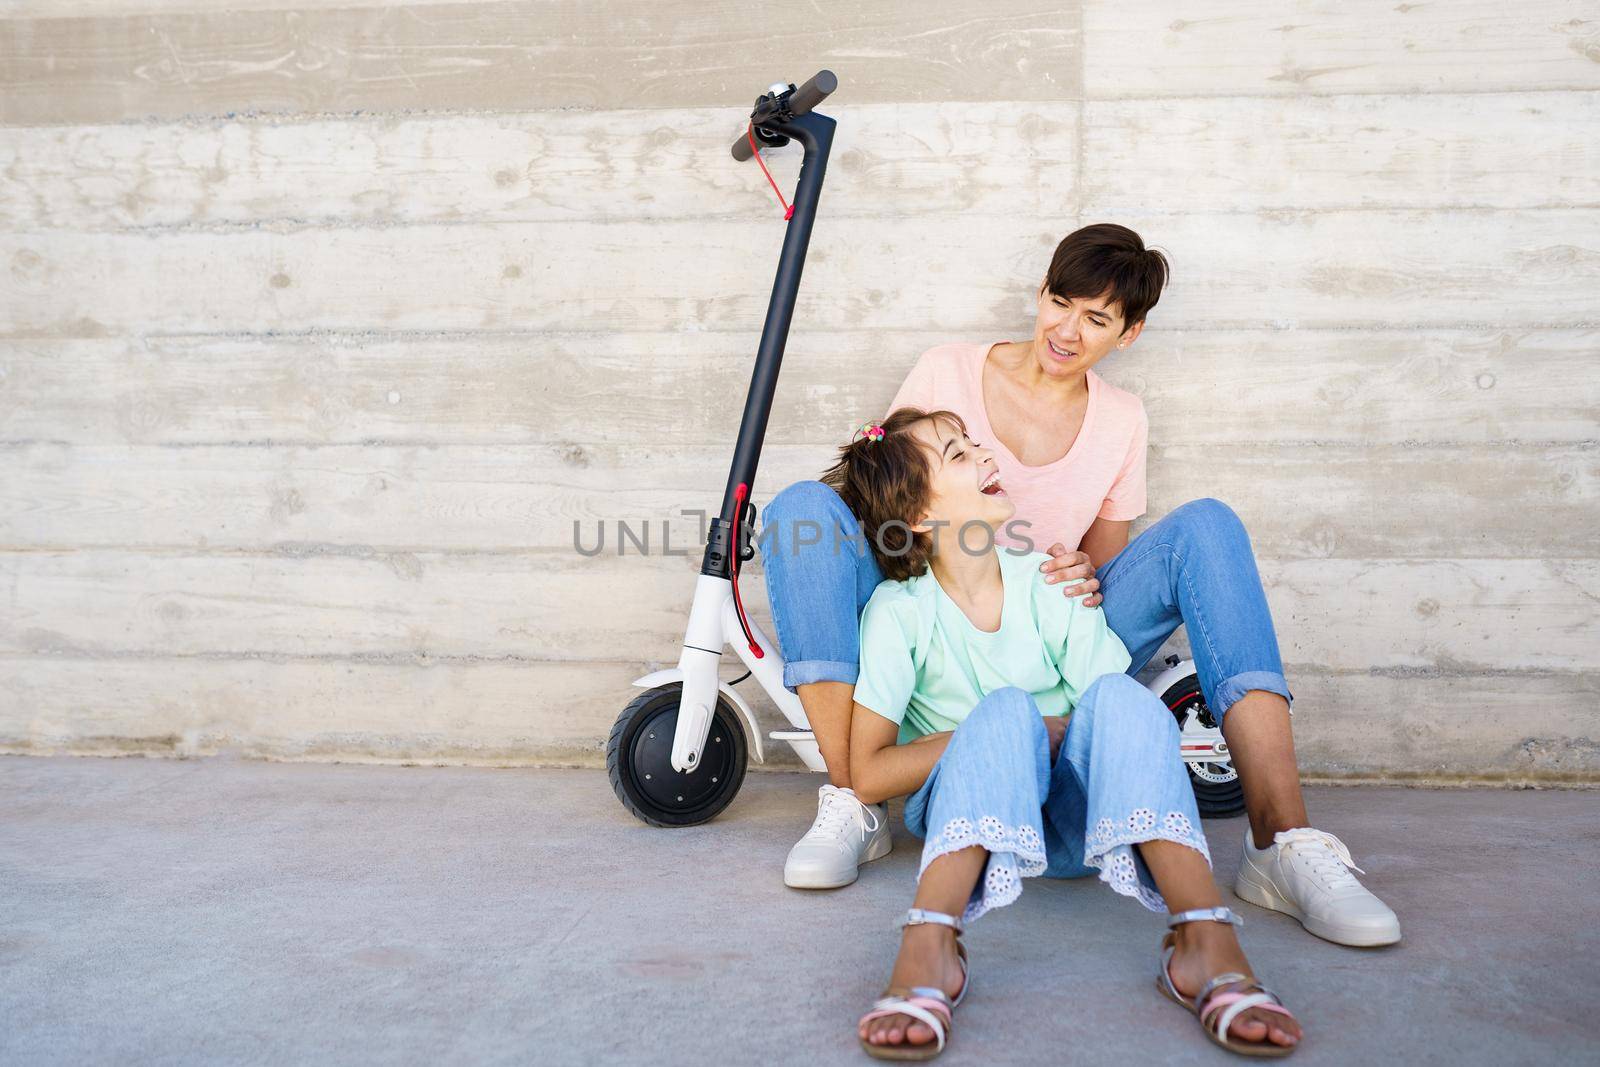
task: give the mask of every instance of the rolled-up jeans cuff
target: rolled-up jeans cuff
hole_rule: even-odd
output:
[[[1293,698],[1283,675],[1272,671],[1251,671],[1238,674],[1226,679],[1219,685],[1216,697],[1214,713],[1219,726],[1229,708],[1249,691],[1260,690],[1271,692],[1281,696],[1289,703],[1291,716]]]
[[[859,677],[859,664],[851,662],[816,660],[786,662],[783,674],[783,683],[790,692],[795,692],[798,685],[824,681],[830,681],[854,684]]]

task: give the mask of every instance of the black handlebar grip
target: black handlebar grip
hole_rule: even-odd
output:
[[[807,114],[837,89],[837,77],[832,71],[822,70],[793,92],[788,102],[789,111],[795,115]],[[732,147],[733,158],[739,162],[746,162],[756,153],[751,144],[751,135],[747,127],[746,133],[737,138]]]
[[[838,88],[837,76],[831,71],[823,69],[800,87],[793,95],[789,103],[790,110],[797,115],[808,113]]]

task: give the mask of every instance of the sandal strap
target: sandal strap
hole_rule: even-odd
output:
[[[1179,1003],[1192,1008],[1194,1003],[1192,999],[1183,995],[1177,988],[1170,974],[1170,962],[1176,951],[1176,945],[1169,933],[1163,941],[1158,972],[1158,980],[1171,997]]]
[[[1202,1024],[1206,1023],[1205,1017],[1220,1007],[1226,1008],[1213,1017],[1215,1024],[1212,1030],[1220,1040],[1226,1041],[1229,1029],[1237,1017],[1247,1010],[1256,1009],[1275,1012],[1293,1019],[1292,1013],[1280,1004],[1274,994],[1264,990],[1252,994],[1232,993],[1218,994],[1202,1014]]]
[[[943,925],[953,929],[958,937],[964,933],[964,929],[961,919],[950,914],[913,907],[907,911],[904,920],[900,923],[901,927],[927,924]]]
[[[873,1015],[893,1014],[893,1011],[886,1011],[883,1006],[892,1002],[928,1002],[926,1006],[931,1010],[940,1012],[948,1019],[953,1017],[954,1001],[941,989],[936,987],[915,986],[911,987],[889,987],[874,1005]]]
[[[1225,905],[1213,908],[1194,909],[1170,915],[1167,920],[1168,927],[1172,928],[1185,923],[1200,921],[1212,921],[1240,926],[1244,924],[1243,918]]]
[[[886,995],[875,1002],[872,1009],[859,1022],[866,1022],[892,1015],[904,1015],[927,1025],[936,1034],[936,1051],[943,1051],[951,1024],[951,1009],[949,997],[940,990],[929,987],[912,987],[908,991],[912,996]]]
[[[934,987],[913,986],[909,990],[913,997],[937,1001],[942,1005],[941,1009],[948,1013],[953,1007],[953,1003],[950,997],[941,989]]]
[[[1194,999],[1196,1004],[1203,1007],[1211,997],[1214,991],[1223,986],[1239,983],[1247,983],[1247,988],[1264,989],[1256,980],[1246,975],[1236,972],[1226,972],[1215,976],[1206,982]]]

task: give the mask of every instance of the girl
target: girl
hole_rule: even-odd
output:
[[[1291,1013],[1254,978],[1233,931],[1242,920],[1221,904],[1190,786],[1180,761],[1176,723],[1161,702],[1125,674],[1130,655],[1097,611],[1047,585],[1039,568],[1044,555],[996,551],[994,532],[1014,514],[990,451],[968,440],[962,420],[951,412],[902,408],[879,426],[865,426],[823,478],[855,512],[886,579],[873,593],[860,620],[861,672],[855,687],[850,757],[856,791],[864,805],[907,793],[906,826],[925,841],[917,889],[888,989],[857,1025],[861,1045],[878,1059],[928,1059],[942,1052],[968,981],[963,925],[1019,897],[1023,877],[1091,875],[1156,911],[1170,911],[1157,983],[1165,994],[1197,1015],[1211,1041],[1246,1055],[1282,1056],[1292,1052],[1302,1033]]]

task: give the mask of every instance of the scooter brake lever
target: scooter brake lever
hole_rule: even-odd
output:
[[[756,551],[754,545],[755,509],[753,503],[747,501],[740,524],[739,549],[739,557],[741,561],[747,561],[755,557]]]

